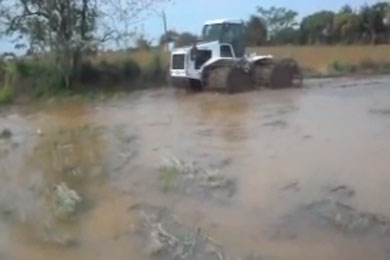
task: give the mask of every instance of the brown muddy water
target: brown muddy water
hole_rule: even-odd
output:
[[[10,129],[2,133],[0,143],[0,259],[191,259],[390,259],[390,206],[388,202],[390,182],[390,78],[309,80],[304,89],[252,92],[228,96],[214,93],[185,94],[166,89],[140,92],[99,102],[65,101],[36,106],[14,108],[1,112],[0,129]],[[54,197],[55,188],[62,183],[75,191],[80,199],[71,219],[59,219]],[[175,158],[168,168],[161,168],[164,158]]]

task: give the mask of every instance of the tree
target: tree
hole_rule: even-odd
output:
[[[379,35],[385,35],[387,30],[386,19],[384,19],[388,16],[389,10],[389,3],[385,2],[379,2],[371,6],[365,5],[361,9],[359,14],[361,21],[361,26],[362,32],[369,36],[371,44],[377,43]]]
[[[198,38],[197,36],[188,32],[184,32],[180,34],[179,34],[177,38],[174,42],[175,43],[175,47],[180,47],[192,45],[197,42]]]
[[[247,37],[247,43],[251,45],[258,46],[265,44],[267,41],[267,28],[265,23],[260,17],[253,15],[252,15],[246,23]]]
[[[150,40],[146,39],[145,35],[141,34],[137,39],[136,41],[136,45],[137,49],[142,50],[146,50],[146,51],[150,50],[152,44]]]
[[[265,9],[261,7],[257,7],[257,12],[262,20],[264,21],[268,30],[268,35],[271,39],[275,35],[280,31],[287,28],[294,28],[297,24],[296,20],[298,13],[292,10],[286,8],[278,7],[272,7],[268,9]]]
[[[295,29],[290,27],[291,28],[285,28],[280,30],[273,36],[272,43],[277,44],[299,44],[300,36],[300,31],[299,29]]]
[[[58,68],[63,76],[65,86],[70,86],[70,76],[72,69],[78,66],[81,58],[81,53],[92,44],[95,38],[94,32],[96,28],[97,10],[94,1],[88,0],[67,0],[63,1],[45,0],[40,1],[32,0],[14,0],[12,1],[2,2],[2,9],[7,11],[3,15],[6,24],[5,33],[10,36],[16,35],[16,45],[20,46],[20,40],[28,40],[30,52],[34,50],[40,51],[44,51],[48,50],[54,54]]]
[[[105,42],[109,40],[118,40],[123,36],[127,37],[125,29],[115,27],[114,24],[106,23],[109,19],[114,17],[119,18],[127,18],[120,21],[136,21],[140,13],[148,8],[153,4],[165,0],[60,0],[8,0],[6,1],[0,1],[0,18],[5,25],[4,33],[11,37],[15,37],[15,43],[19,46],[27,41],[29,45],[29,54],[35,51],[44,52],[48,52],[52,55],[66,86],[70,85],[71,76],[81,64],[83,55]],[[118,14],[123,14],[123,16],[119,17]]]
[[[352,11],[349,6],[346,6],[341,9],[339,13],[335,14],[333,22],[333,31],[335,40],[345,43],[350,44],[357,41],[359,37],[359,29],[360,23],[359,16]]]
[[[301,37],[301,43],[313,44],[324,43],[331,43],[333,35],[333,28],[334,12],[324,10],[310,15],[303,18],[300,25]]]
[[[162,46],[170,42],[177,40],[178,36],[179,38],[179,33],[176,33],[178,32],[172,30],[168,30],[166,34],[162,34],[160,37],[159,42],[159,46]]]
[[[162,4],[174,2],[172,0],[94,0],[99,2],[100,17],[99,21],[100,29],[104,35],[109,34],[112,41],[116,44],[117,48],[124,49],[130,48],[138,34],[137,27],[146,19],[156,14],[156,10],[160,8]]]

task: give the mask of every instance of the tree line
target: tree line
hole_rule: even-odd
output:
[[[366,4],[358,8],[354,9],[349,5],[345,5],[339,11],[321,10],[304,17],[298,22],[298,11],[282,7],[272,7],[268,8],[258,7],[245,23],[247,35],[247,43],[252,46],[293,44],[298,45],[333,44],[385,44],[389,43],[390,37],[390,2],[379,2],[371,5]],[[196,35],[188,32],[180,33],[173,31],[168,31],[168,37],[175,36],[175,46],[189,45],[197,39]],[[163,44],[167,38],[166,34],[160,37],[160,44]]]

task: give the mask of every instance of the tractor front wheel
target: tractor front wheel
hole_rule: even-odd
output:
[[[210,90],[224,92],[232,94],[245,91],[253,88],[253,84],[250,75],[243,69],[238,67],[230,66],[215,67],[208,70],[206,80],[205,89]]]
[[[258,87],[275,88],[282,88],[301,87],[303,79],[302,74],[298,65],[296,61],[290,58],[278,60],[268,60],[260,62],[254,65],[252,73],[252,77],[254,84]]]

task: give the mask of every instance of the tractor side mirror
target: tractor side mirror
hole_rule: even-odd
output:
[[[196,59],[197,51],[196,45],[192,45],[194,46],[190,49],[190,58],[191,60],[195,60]]]

